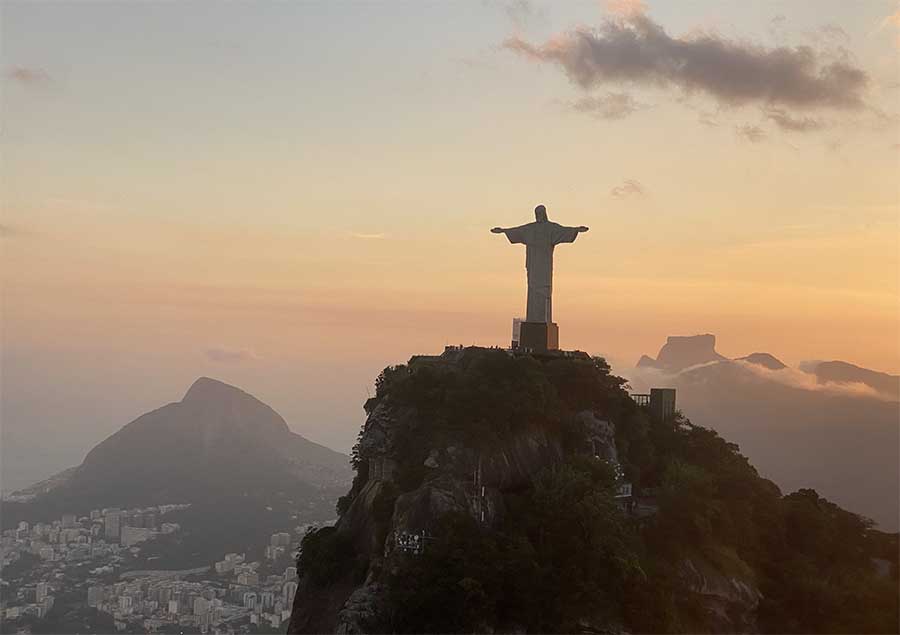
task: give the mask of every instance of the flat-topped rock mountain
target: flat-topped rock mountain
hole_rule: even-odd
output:
[[[711,334],[688,336],[669,336],[655,359],[645,355],[640,358],[637,366],[655,368],[672,372],[700,364],[728,359],[715,351],[716,337]]]
[[[282,417],[270,407],[243,390],[214,379],[203,377],[193,383],[182,399],[142,415],[94,447],[80,465],[35,491],[35,502],[62,504],[74,511],[105,506],[187,502],[263,493],[267,496],[280,491],[295,494],[320,490],[338,490],[346,486],[352,476],[347,456],[311,441],[292,431]]]

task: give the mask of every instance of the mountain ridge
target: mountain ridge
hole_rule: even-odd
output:
[[[634,368],[658,370],[670,374],[677,374],[684,371],[693,371],[695,367],[716,362],[728,362],[743,361],[775,371],[791,368],[771,353],[758,351],[741,357],[731,358],[722,355],[715,350],[716,336],[710,333],[693,335],[669,336],[655,358],[645,354],[641,355]],[[870,369],[846,361],[833,360],[802,362],[796,369],[815,377],[818,384],[861,384],[870,388],[879,395],[895,401],[900,400],[900,376]]]
[[[900,430],[897,425],[897,398],[884,390],[886,385],[871,381],[872,377],[893,381],[899,378],[844,363],[826,363],[843,370],[849,367],[852,374],[830,375],[814,372],[823,362],[792,369],[767,352],[672,370],[642,365],[624,373],[637,393],[662,384],[677,390],[677,406],[696,423],[713,429],[736,443],[758,469],[785,489],[813,488],[845,508],[877,521],[885,530],[896,531],[900,512],[900,488],[897,477],[897,466],[900,462]]]
[[[209,377],[201,377],[190,385],[181,401],[169,403],[139,416],[93,447],[79,465],[14,494],[31,494],[35,504],[48,504],[54,508],[76,508],[80,510],[108,506],[189,502],[253,493],[266,497],[278,492],[293,492],[339,491],[350,479],[349,457],[309,440],[293,431],[274,409],[241,389]]]

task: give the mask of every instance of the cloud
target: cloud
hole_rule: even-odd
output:
[[[352,232],[351,236],[358,239],[371,240],[380,240],[386,238],[387,234],[383,232],[377,233],[368,233]]]
[[[900,7],[894,13],[890,15],[885,17],[882,22],[882,26],[892,25],[896,27],[900,27]]]
[[[0,239],[13,239],[30,238],[36,235],[36,231],[30,227],[26,226],[0,223]]]
[[[702,111],[698,113],[698,117],[697,121],[701,124],[708,127],[717,127],[719,124],[718,115],[714,113]]]
[[[501,8],[516,29],[522,30],[530,23],[537,21],[545,21],[547,16],[545,10],[538,10],[530,0],[507,0],[501,3]]]
[[[572,103],[571,107],[574,111],[591,115],[598,118],[608,120],[616,120],[624,118],[638,111],[647,107],[633,98],[630,94],[609,92],[601,96],[585,96]]]
[[[745,124],[736,126],[735,127],[735,131],[738,136],[752,143],[758,143],[765,140],[767,137],[767,132],[758,126],[749,124]]]
[[[838,25],[832,23],[828,23],[820,27],[817,34],[821,39],[833,42],[848,42],[850,39],[846,31]]]
[[[607,11],[611,14],[622,17],[629,17],[646,13],[646,6],[642,0],[607,0],[605,4]]]
[[[863,383],[855,382],[826,382],[820,383],[815,375],[802,370],[805,365],[801,364],[801,369],[785,368],[778,370],[769,369],[763,366],[742,360],[734,360],[733,363],[737,364],[766,380],[772,381],[803,390],[850,396],[861,396],[878,398],[884,400],[890,400],[889,396],[883,395],[873,388]]]
[[[713,361],[686,368],[676,373],[670,373],[664,370],[647,367],[623,367],[616,372],[628,379],[630,385],[638,392],[646,391],[652,386],[667,385],[679,385],[679,378],[689,377],[691,372],[706,367],[722,364],[735,364],[758,378],[801,390],[854,397],[867,397],[890,401],[891,397],[880,393],[870,386],[860,383],[818,382],[816,376],[800,369],[788,367],[776,370],[742,360],[729,360],[725,361]]]
[[[216,347],[205,350],[205,356],[211,361],[218,363],[240,363],[261,359],[253,351],[246,349],[235,349],[220,347]]]
[[[769,21],[768,30],[769,34],[772,38],[772,39],[780,44],[785,40],[786,31],[785,29],[786,17],[782,14],[778,14]]]
[[[896,36],[896,43],[899,48],[900,46],[900,7],[894,13],[885,17],[881,22],[879,26],[879,30],[888,27],[892,27],[898,29],[898,32]]]
[[[793,116],[782,109],[770,109],[765,111],[765,116],[774,123],[782,130],[794,132],[810,132],[822,129],[824,125],[821,120],[805,116]]]
[[[611,189],[610,192],[611,196],[618,198],[626,198],[635,196],[640,197],[645,195],[646,191],[645,187],[638,181],[631,179],[626,179],[622,184]]]
[[[821,108],[858,109],[864,106],[864,92],[869,82],[869,75],[846,58],[835,60],[809,46],[767,48],[756,44],[730,39],[712,32],[703,32],[681,37],[673,37],[641,11],[634,10],[623,15],[621,11],[605,20],[599,28],[580,27],[556,35],[537,46],[515,35],[503,42],[503,47],[533,61],[558,65],[573,83],[586,90],[605,85],[626,83],[648,87],[674,87],[689,94],[702,93],[724,105],[735,106],[754,103],[766,106],[777,106],[809,110]]]
[[[43,69],[37,68],[33,68],[22,66],[12,66],[6,70],[4,77],[28,87],[44,85],[50,82],[50,77]]]

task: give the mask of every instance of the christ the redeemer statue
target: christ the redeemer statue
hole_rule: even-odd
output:
[[[492,232],[505,234],[511,244],[526,244],[527,298],[526,323],[552,324],[552,292],[553,258],[554,249],[557,244],[574,242],[579,233],[589,231],[587,226],[567,227],[548,220],[545,205],[540,205],[535,208],[535,222],[512,228],[493,227]]]

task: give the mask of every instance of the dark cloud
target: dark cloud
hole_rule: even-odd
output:
[[[622,184],[611,189],[610,193],[613,197],[622,198],[637,196],[637,197],[644,196],[646,192],[645,187],[638,181],[631,179],[626,179]]]
[[[4,75],[7,79],[14,81],[26,86],[35,86],[49,83],[50,79],[49,75],[43,69],[37,68],[31,68],[23,66],[14,66],[7,69]]]
[[[578,112],[589,114],[601,119],[612,120],[618,120],[647,107],[633,98],[630,94],[609,92],[601,96],[584,96],[571,104],[572,109]]]
[[[828,60],[814,48],[807,46],[769,48],[727,38],[714,33],[704,33],[683,37],[672,37],[642,12],[608,18],[598,30],[583,27],[557,35],[537,46],[517,36],[507,39],[502,46],[535,61],[557,63],[573,83],[586,90],[602,85],[621,83],[649,86],[675,87],[690,93],[705,93],[724,105],[758,104],[803,109],[830,108],[855,109],[863,107],[863,93],[869,81],[868,74],[847,59]]]
[[[735,131],[738,136],[752,143],[758,143],[764,141],[767,137],[767,133],[761,127],[754,125],[747,124],[735,126]]]
[[[219,363],[241,363],[258,359],[258,356],[252,351],[245,349],[215,348],[205,350],[206,357],[211,361]]]
[[[765,111],[765,116],[783,130],[793,132],[811,132],[820,130],[825,126],[820,120],[806,116],[793,116],[781,109],[770,109]]]

